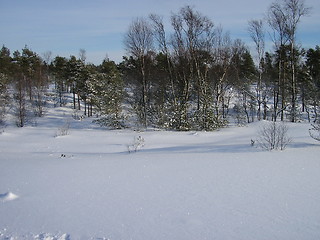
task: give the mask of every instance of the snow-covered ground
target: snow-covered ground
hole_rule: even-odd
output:
[[[76,121],[71,118],[72,111],[67,108],[50,108],[45,117],[37,120],[37,126],[20,128],[8,126],[0,136],[0,239],[60,239],[163,240],[202,240],[207,239],[220,240],[268,240],[272,239],[289,240],[320,240],[320,144],[308,136],[308,123],[288,124],[292,142],[285,151],[265,151],[250,144],[251,139],[257,138],[257,132],[261,123],[254,123],[245,127],[230,127],[214,132],[196,132],[138,131],[128,130],[106,131],[90,123],[90,119]],[[139,135],[144,141],[144,146],[138,146],[138,151],[129,153],[128,148],[132,150],[135,140]],[[59,137],[59,128],[70,122],[69,135]]]

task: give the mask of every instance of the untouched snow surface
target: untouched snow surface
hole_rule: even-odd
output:
[[[241,240],[268,240],[272,239],[291,240],[299,239],[320,240],[320,145],[308,136],[309,123],[288,124],[292,142],[285,151],[277,151],[269,152],[250,146],[250,140],[257,138],[257,130],[262,123],[254,123],[245,127],[231,127],[214,132],[183,132],[149,131],[140,132],[131,130],[107,131],[90,124],[90,118],[81,122],[70,119],[69,135],[55,137],[59,128],[66,123],[66,118],[71,115],[68,109],[51,109],[44,118],[38,120],[37,126],[21,128],[7,127],[0,136],[0,239],[47,239],[64,240],[68,239],[155,240],[201,240],[205,239],[220,240],[236,239]],[[144,139],[144,146],[135,153],[129,153],[128,149],[139,135]]]

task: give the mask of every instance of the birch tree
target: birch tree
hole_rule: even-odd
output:
[[[286,107],[285,98],[285,91],[284,86],[286,81],[290,81],[291,89],[291,108],[290,113],[292,123],[296,120],[297,111],[296,107],[297,95],[297,78],[296,67],[298,59],[296,56],[297,54],[297,48],[296,41],[298,25],[300,23],[301,17],[308,15],[311,9],[305,6],[304,0],[281,0],[271,4],[268,11],[268,21],[270,26],[273,30],[273,34],[272,36],[277,50],[279,54],[279,72],[278,85],[281,90],[281,94],[282,102],[280,111],[281,113],[281,120],[283,120],[283,112]],[[289,69],[289,73],[286,72],[285,66],[286,62],[284,62],[285,56],[284,56],[286,48],[285,44],[288,45],[290,50]],[[277,114],[277,106],[279,99],[279,91],[275,93],[274,104],[274,120],[276,120]]]
[[[133,21],[128,30],[125,36],[124,42],[127,52],[137,60],[139,64],[140,77],[139,81],[142,87],[141,91],[142,119],[141,119],[144,126],[147,127],[148,96],[148,82],[146,70],[146,66],[147,62],[146,59],[148,54],[153,48],[153,32],[151,26],[147,20],[143,18],[138,18]]]
[[[291,98],[291,122],[295,122],[296,118],[296,114],[297,88],[297,75],[296,68],[297,64],[296,51],[297,47],[296,42],[296,38],[298,26],[300,22],[301,17],[308,15],[311,9],[305,6],[304,0],[284,0],[283,4],[283,8],[285,12],[286,20],[286,31],[288,36],[290,48],[290,57],[291,79],[291,89],[292,93]]]
[[[262,90],[262,81],[263,67],[262,63],[265,52],[265,35],[263,25],[263,21],[261,20],[253,20],[249,21],[249,26],[248,30],[252,39],[254,42],[257,55],[258,69],[258,78],[256,90],[256,95],[258,106],[257,116],[258,120],[261,120],[261,104],[264,103],[264,107],[266,108],[266,97],[263,97]],[[264,116],[264,120],[266,118],[265,114]]]

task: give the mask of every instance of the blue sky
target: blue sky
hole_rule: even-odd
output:
[[[192,6],[198,11],[207,16],[214,22],[216,26],[221,25],[225,31],[229,31],[232,38],[240,38],[249,45],[251,41],[247,32],[247,20],[263,18],[269,6],[274,0],[261,1],[257,0],[244,0],[240,1],[230,0],[219,1],[214,0],[111,0],[6,0],[0,0],[0,45],[4,45],[12,51],[21,49],[26,45],[40,55],[48,51],[52,51],[52,57],[58,55],[66,57],[73,55],[78,56],[80,49],[85,49],[87,54],[87,61],[98,64],[107,56],[112,60],[121,61],[122,56],[126,54],[123,45],[123,37],[133,19],[155,13],[163,16],[165,20],[169,21],[171,13],[177,13],[181,7],[188,5]],[[298,40],[305,48],[314,47],[320,44],[320,0],[306,0],[306,5],[312,7],[311,16],[303,18],[299,27]]]

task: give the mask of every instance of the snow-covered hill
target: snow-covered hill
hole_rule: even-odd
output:
[[[44,118],[38,120],[36,126],[23,128],[7,127],[0,136],[0,239],[113,239],[159,240],[165,239],[180,240],[210,239],[267,240],[273,239],[290,240],[299,239],[320,240],[320,144],[308,136],[309,123],[288,124],[292,141],[285,151],[265,151],[250,144],[251,139],[257,138],[257,132],[262,122],[257,122],[245,127],[230,127],[214,132],[196,132],[138,131],[128,130],[106,131],[92,124],[89,118],[79,122],[71,118],[72,111],[67,108],[50,108]],[[60,136],[59,131],[69,124],[68,135]],[[143,141],[137,142],[139,135]],[[128,151],[136,148],[138,152]]]

